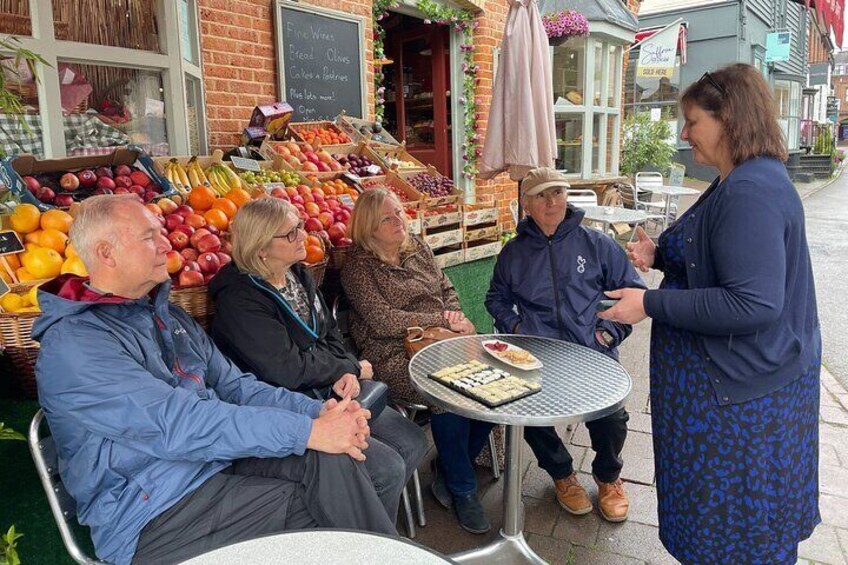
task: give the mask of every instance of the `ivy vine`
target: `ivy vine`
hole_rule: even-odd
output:
[[[473,31],[479,26],[471,12],[438,4],[432,0],[418,0],[417,8],[424,14],[424,24],[448,25],[462,35],[462,42],[459,47],[463,56],[463,91],[459,101],[466,111],[463,122],[464,133],[463,154],[463,175],[468,179],[473,179],[477,173],[477,162],[482,152],[478,143],[477,122],[480,117],[478,111],[481,101],[476,95],[476,90],[480,80],[478,76],[479,66],[474,63]],[[398,0],[374,0],[373,15],[375,114],[376,121],[382,122],[385,110],[385,88],[381,62],[385,57],[384,44],[385,32],[379,22],[388,15],[388,10],[398,5]]]

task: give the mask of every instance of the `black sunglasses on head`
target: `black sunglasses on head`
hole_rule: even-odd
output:
[[[726,96],[726,91],[723,86],[720,85],[709,72],[705,72],[699,80],[698,82],[701,82],[705,80],[714,88],[719,91],[722,96]]]

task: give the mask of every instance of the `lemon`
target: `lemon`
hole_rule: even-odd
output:
[[[9,312],[17,312],[24,307],[23,301],[22,297],[13,293],[9,293],[0,298],[0,307],[2,307],[4,311]]]
[[[27,294],[27,299],[30,305],[40,309],[40,307],[37,296],[39,285],[36,285],[30,289],[30,290]]]

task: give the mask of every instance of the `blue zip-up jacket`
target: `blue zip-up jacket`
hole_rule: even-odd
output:
[[[33,326],[33,337],[42,343],[36,366],[39,400],[45,412],[58,451],[60,476],[76,504],[80,522],[89,526],[98,558],[123,565],[131,563],[142,528],[235,459],[247,457],[280,457],[304,453],[313,421],[322,404],[305,396],[259,382],[250,373],[243,373],[220,353],[198,325],[183,310],[167,303],[170,281],[159,286],[148,296],[133,301],[105,295],[93,300],[79,277],[65,275],[40,287],[37,297],[44,313]]]
[[[821,359],[821,342],[812,269],[806,237],[803,206],[782,162],[774,158],[758,157],[738,164],[721,184],[717,180],[681,218],[688,289],[664,289],[647,291],[644,298],[645,311],[653,320],[697,334],[705,366],[720,405],[739,403],[774,392],[803,375],[810,365]],[[663,270],[664,262],[661,252],[656,254],[654,268]]]
[[[627,287],[645,288],[645,284],[635,270],[621,247],[611,238],[599,231],[580,225],[584,215],[584,211],[568,204],[566,217],[551,237],[546,236],[530,217],[519,222],[516,237],[506,244],[498,258],[485,302],[486,308],[494,318],[497,329],[504,333],[512,333],[517,323],[521,324],[519,333],[555,338],[592,348],[618,360],[617,346],[633,331],[630,325],[602,320],[596,316],[596,303],[605,298],[604,291]],[[597,341],[595,331],[605,327],[614,337],[614,343],[608,348]]]

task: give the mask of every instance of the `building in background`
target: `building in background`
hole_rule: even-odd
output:
[[[838,131],[838,138],[840,142],[848,141],[848,51],[844,51],[834,55],[834,67],[832,76],[833,98],[833,104],[836,108],[837,120],[839,126]]]

